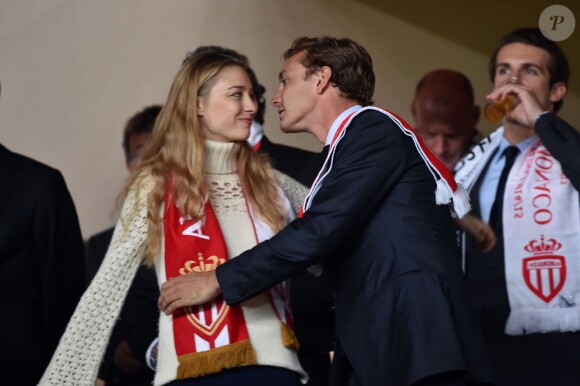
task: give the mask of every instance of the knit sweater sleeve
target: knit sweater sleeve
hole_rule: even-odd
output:
[[[130,191],[123,205],[120,219],[115,229],[112,241],[98,272],[81,299],[40,382],[39,385],[78,386],[94,386],[100,363],[112,331],[133,278],[140,264],[147,238],[147,214],[146,197],[153,184],[147,182],[143,188]]]
[[[275,171],[276,178],[279,186],[290,201],[294,213],[298,213],[301,207],[308,192],[308,188],[303,185],[289,176],[285,174],[278,171]]]

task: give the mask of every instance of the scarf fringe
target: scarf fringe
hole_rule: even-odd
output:
[[[451,189],[443,178],[439,178],[437,181],[435,195],[437,205],[447,204],[451,201],[453,193]]]
[[[471,210],[469,194],[465,188],[458,183],[457,188],[452,197],[453,201],[453,207],[455,212],[460,219]]]
[[[453,209],[459,218],[461,218],[471,210],[469,194],[459,183],[454,193],[445,180],[446,179],[441,178],[437,180],[437,185],[435,193],[436,203],[439,205],[453,203]]]
[[[187,354],[178,357],[179,364],[176,379],[194,378],[209,374],[217,373],[225,369],[248,365],[257,364],[257,360],[255,352],[249,340],[234,343],[207,351]]]
[[[562,309],[553,308],[548,310],[544,309],[522,309],[512,310],[505,327],[505,333],[508,335],[523,335],[535,333],[550,333],[555,331],[562,332],[572,332],[580,330],[580,310],[576,307]]]
[[[300,345],[293,329],[291,328],[287,325],[281,322],[280,324],[281,330],[282,341],[284,346],[297,352],[299,351]]]

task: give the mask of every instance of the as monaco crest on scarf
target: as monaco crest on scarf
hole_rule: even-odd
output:
[[[565,257],[553,254],[563,246],[556,239],[552,238],[545,242],[543,234],[539,240],[533,240],[523,248],[534,255],[522,259],[522,270],[525,282],[528,287],[534,294],[545,302],[548,303],[557,296],[564,286],[566,279],[567,270]]]

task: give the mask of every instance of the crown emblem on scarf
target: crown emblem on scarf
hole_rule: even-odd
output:
[[[183,268],[180,268],[179,272],[182,276],[192,271],[199,272],[207,272],[215,270],[217,266],[225,262],[225,258],[219,258],[214,255],[205,258],[201,252],[198,255],[199,260],[189,260],[185,263]]]
[[[548,239],[545,243],[544,239],[544,235],[541,235],[540,240],[531,240],[529,244],[523,247],[528,252],[534,254],[551,254],[559,250],[563,245],[554,238]]]

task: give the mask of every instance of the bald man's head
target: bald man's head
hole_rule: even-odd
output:
[[[474,96],[473,89],[469,80],[464,74],[451,70],[442,69],[433,71],[425,75],[418,83],[411,109],[415,124],[415,128],[446,166],[451,170],[468,149],[477,133],[476,127],[480,114],[479,106],[474,105]]]

